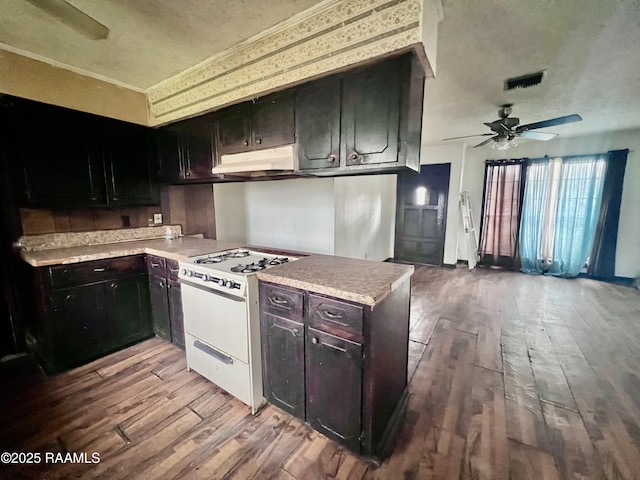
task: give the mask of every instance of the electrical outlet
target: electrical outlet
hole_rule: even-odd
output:
[[[162,214],[160,213],[154,213],[153,216],[153,220],[154,224],[161,224],[162,222]]]

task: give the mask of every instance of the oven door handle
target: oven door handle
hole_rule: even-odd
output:
[[[203,343],[198,340],[194,340],[193,345],[194,347],[211,356],[215,358],[225,364],[229,365],[233,364],[233,358],[222,353]]]

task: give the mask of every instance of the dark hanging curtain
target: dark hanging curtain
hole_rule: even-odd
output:
[[[605,280],[612,280],[615,276],[615,260],[622,191],[627,158],[629,149],[611,151],[607,152],[607,162],[602,195],[602,201],[592,249],[587,270],[587,274],[592,277]]]
[[[509,269],[519,269],[518,252],[518,237],[524,187],[524,179],[526,159],[512,159],[510,160],[486,160],[485,165],[485,173],[479,253],[481,265],[497,266]]]

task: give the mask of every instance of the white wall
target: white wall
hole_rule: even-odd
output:
[[[462,144],[448,144],[446,145],[422,146],[421,153],[421,164],[435,164],[450,163],[451,167],[448,198],[444,253],[443,262],[454,266],[459,258],[467,258],[460,256],[458,249],[458,245],[464,246],[464,236],[458,242],[458,233],[462,228],[458,205],[465,158],[466,145]]]
[[[231,240],[245,242],[250,245],[272,247],[316,253],[334,254],[334,198],[333,179],[319,178],[317,179],[293,179],[273,181],[262,181],[214,185],[214,195],[217,235],[218,240]]]
[[[245,186],[248,183],[241,182],[236,183],[218,184],[213,185],[216,229],[216,240],[235,242],[247,242],[246,205]]]
[[[569,138],[560,137],[548,142],[524,142],[514,149],[500,152],[488,148],[468,149],[466,155],[462,187],[470,192],[474,216],[479,227],[484,171],[484,159],[512,158],[573,155],[603,153],[608,151],[628,148],[630,152],[627,161],[622,197],[617,247],[615,272],[616,276],[633,278],[640,277],[640,130],[632,130]],[[465,240],[461,231],[459,244]]]
[[[395,225],[396,191],[397,175],[377,175],[342,177],[335,178],[335,255],[354,258],[377,260],[381,261],[393,256]]]

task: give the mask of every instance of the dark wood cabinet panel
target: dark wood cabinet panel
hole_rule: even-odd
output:
[[[277,95],[273,95],[257,100],[251,107],[252,112],[251,121],[253,149],[269,148],[294,143],[295,139],[293,94],[289,91],[288,93]]]
[[[217,150],[219,155],[237,153],[249,150],[251,147],[251,129],[250,108],[249,103],[245,103],[239,105],[227,108],[218,114],[217,123]]]
[[[26,324],[26,336],[29,347],[42,362],[46,371],[54,372],[80,364],[114,350],[151,336],[153,331],[149,288],[143,255],[68,265],[33,269],[38,312]],[[128,271],[123,267],[128,266],[132,267]]]
[[[172,342],[176,345],[185,350],[185,340],[184,319],[182,305],[182,300],[180,283],[176,280],[168,279],[167,283],[171,332]]]
[[[301,419],[305,419],[305,390],[304,363],[304,324],[263,313],[261,319],[261,328],[262,340],[264,347],[262,352],[264,368],[263,383],[264,395],[270,402],[291,414]]]
[[[167,280],[163,278],[153,275],[149,275],[149,285],[151,305],[153,320],[153,325],[154,333],[161,338],[167,341],[171,341],[171,328]]]
[[[115,328],[114,333],[114,344],[120,346],[127,345],[153,335],[151,308],[147,275],[138,275],[124,278],[105,283],[108,310]]]
[[[305,170],[336,168],[340,166],[340,117],[341,95],[341,80],[337,76],[303,85],[296,92],[295,112],[296,120],[296,136],[298,143],[299,170]]]
[[[185,167],[183,161],[181,133],[165,128],[160,128],[155,133],[158,155],[158,171],[160,180],[168,183],[184,180]]]
[[[102,283],[59,290],[53,293],[51,297],[51,314],[49,320],[52,324],[51,328],[52,340],[52,354],[56,359],[56,363],[60,365],[69,365],[95,356],[112,349],[112,332],[113,328],[108,319],[105,294]]]
[[[211,171],[215,162],[215,127],[212,122],[192,121],[190,122],[185,122],[183,126],[183,139],[184,145],[183,149],[185,176],[186,180],[198,180],[214,178],[215,176]]]
[[[401,72],[399,61],[395,60],[352,74],[345,76],[343,86],[343,102],[342,106],[344,145],[344,154],[347,166],[378,163],[398,162],[401,94]]]
[[[303,292],[298,290],[262,282],[259,284],[259,292],[261,311],[299,322],[303,322]]]
[[[157,185],[157,170],[155,148],[152,133],[148,128],[131,125],[123,125],[118,123],[107,126],[104,136],[108,202],[111,205],[157,205],[159,201],[159,195]]]
[[[335,439],[357,453],[360,451],[362,374],[362,345],[320,331],[312,328],[308,328],[306,338],[306,419],[310,425],[330,438]]]

